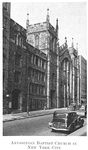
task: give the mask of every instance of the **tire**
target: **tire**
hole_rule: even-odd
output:
[[[54,128],[53,130],[52,128],[52,132],[55,132]]]
[[[83,119],[82,121],[81,125],[82,123],[81,127],[83,127],[84,121]]]

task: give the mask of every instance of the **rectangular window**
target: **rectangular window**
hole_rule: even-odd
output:
[[[34,60],[33,61],[34,63],[32,64],[36,65],[36,56],[34,56]]]
[[[44,60],[42,60],[42,67],[44,70]]]
[[[38,57],[36,57],[36,64],[38,67]]]
[[[45,87],[43,87],[43,95],[45,95]]]
[[[18,35],[15,35],[15,43],[18,47]]]
[[[44,74],[42,72],[42,82],[44,82]]]
[[[21,55],[17,53],[15,55],[15,65],[16,65],[21,67],[22,63],[21,65],[22,62],[21,59]]]
[[[23,45],[23,41],[22,37],[18,37],[18,45],[22,47]]]
[[[41,86],[41,94],[43,94],[43,86]]]
[[[19,83],[20,81],[20,72],[19,71],[15,71],[14,76],[14,82]]]
[[[40,81],[42,81],[42,72],[40,72]]]
[[[23,46],[26,46],[26,38],[23,38]]]
[[[39,85],[37,85],[37,94],[39,94]]]
[[[42,58],[41,60],[41,68],[42,66]]]
[[[37,85],[35,83],[35,94],[37,94]]]
[[[33,53],[31,56],[31,62],[33,65]]]
[[[39,48],[39,36],[37,34],[35,37],[35,47],[38,48]]]
[[[38,58],[38,67],[40,67],[40,58]]]
[[[44,62],[44,69],[46,69],[46,62]]]

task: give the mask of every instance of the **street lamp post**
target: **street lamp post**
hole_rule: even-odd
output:
[[[27,99],[27,115],[29,115],[29,100],[30,96],[29,89],[30,83],[34,83],[34,78],[31,77],[30,79],[28,76],[28,86]]]
[[[7,102],[9,105],[9,94],[6,95]]]

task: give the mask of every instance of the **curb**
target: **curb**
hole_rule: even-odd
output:
[[[3,123],[6,122],[18,120],[29,118],[41,116],[53,114],[53,112],[49,112],[49,113],[42,114],[38,114],[34,115],[36,114],[32,115],[29,114],[29,116],[17,117],[18,118],[7,119],[3,120]]]
[[[87,135],[87,125],[85,125],[81,128],[80,128],[72,133],[67,136],[82,136]]]

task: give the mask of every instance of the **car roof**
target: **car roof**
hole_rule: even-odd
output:
[[[77,113],[75,111],[67,110],[57,110],[55,111],[53,112],[55,113],[60,114],[64,114],[73,113]]]
[[[76,105],[76,103],[72,103],[69,105]]]

